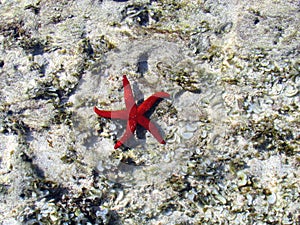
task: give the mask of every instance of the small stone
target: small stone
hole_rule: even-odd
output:
[[[273,193],[272,194],[267,196],[267,200],[269,204],[274,204],[275,203],[277,198],[276,199],[276,195],[277,194]]]
[[[241,187],[246,185],[247,184],[247,180],[248,178],[246,174],[242,171],[238,171],[240,172],[237,172],[238,180],[238,186]]]

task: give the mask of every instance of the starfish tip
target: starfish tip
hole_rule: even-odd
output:
[[[126,85],[128,89],[129,87],[131,93],[131,88],[128,80],[126,75],[123,75],[123,86],[125,89]]]
[[[154,94],[155,97],[162,98],[170,98],[171,97],[170,94],[169,94],[165,92],[158,92]]]
[[[115,149],[119,148],[122,144],[119,140],[115,145],[114,148]]]

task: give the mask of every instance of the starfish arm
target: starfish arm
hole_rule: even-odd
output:
[[[132,91],[131,86],[126,76],[127,75],[123,75],[123,83],[124,93],[124,97],[125,101],[126,109],[129,110],[135,105],[135,102]]]
[[[157,140],[159,143],[164,144],[166,143],[160,134],[159,130],[158,129],[155,124],[150,121],[149,119],[144,116],[139,116],[138,119],[138,124],[139,124],[149,131]]]
[[[98,116],[106,118],[119,119],[123,120],[127,120],[129,115],[128,111],[126,110],[106,111],[108,110],[100,110],[96,107],[94,107],[94,111]]]
[[[168,98],[171,96],[168,93],[164,92],[156,92],[156,93],[149,97],[140,105],[139,105],[138,109],[138,113],[139,115],[143,115],[146,112],[159,100],[163,98]]]
[[[136,121],[130,120],[128,120],[125,132],[122,137],[118,140],[114,147],[114,149],[116,149],[120,147],[122,145],[133,136],[133,134],[136,129],[137,124]]]

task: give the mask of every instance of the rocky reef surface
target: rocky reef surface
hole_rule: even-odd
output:
[[[27,224],[154,224],[229,224],[233,225],[250,224],[300,224],[300,218],[300,58],[300,2],[293,0],[240,1],[236,0],[215,1],[211,0],[143,0],[137,1],[127,0],[70,0],[66,1],[22,0],[0,0],[0,11],[0,220],[2,225]],[[157,91],[164,91],[172,95],[171,99],[162,101],[150,117],[161,129],[166,139],[167,145],[160,145],[149,132],[138,130],[133,147],[114,150],[113,146],[124,130],[124,123],[97,117],[93,110],[95,105],[102,109],[115,110],[124,108],[122,74],[127,74],[137,101],[144,99]]]

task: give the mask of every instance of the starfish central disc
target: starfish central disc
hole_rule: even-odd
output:
[[[94,111],[98,116],[106,118],[118,119],[127,121],[126,129],[123,135],[117,142],[114,147],[116,149],[123,145],[127,141],[132,137],[136,129],[138,124],[145,128],[147,130],[156,138],[159,143],[164,144],[166,143],[160,134],[159,130],[144,114],[148,111],[153,107],[155,103],[164,98],[168,98],[171,96],[167,93],[163,92],[157,92],[149,97],[138,106],[136,105],[131,87],[126,75],[124,75],[123,80],[124,96],[126,109],[113,111],[101,110],[94,106]]]

